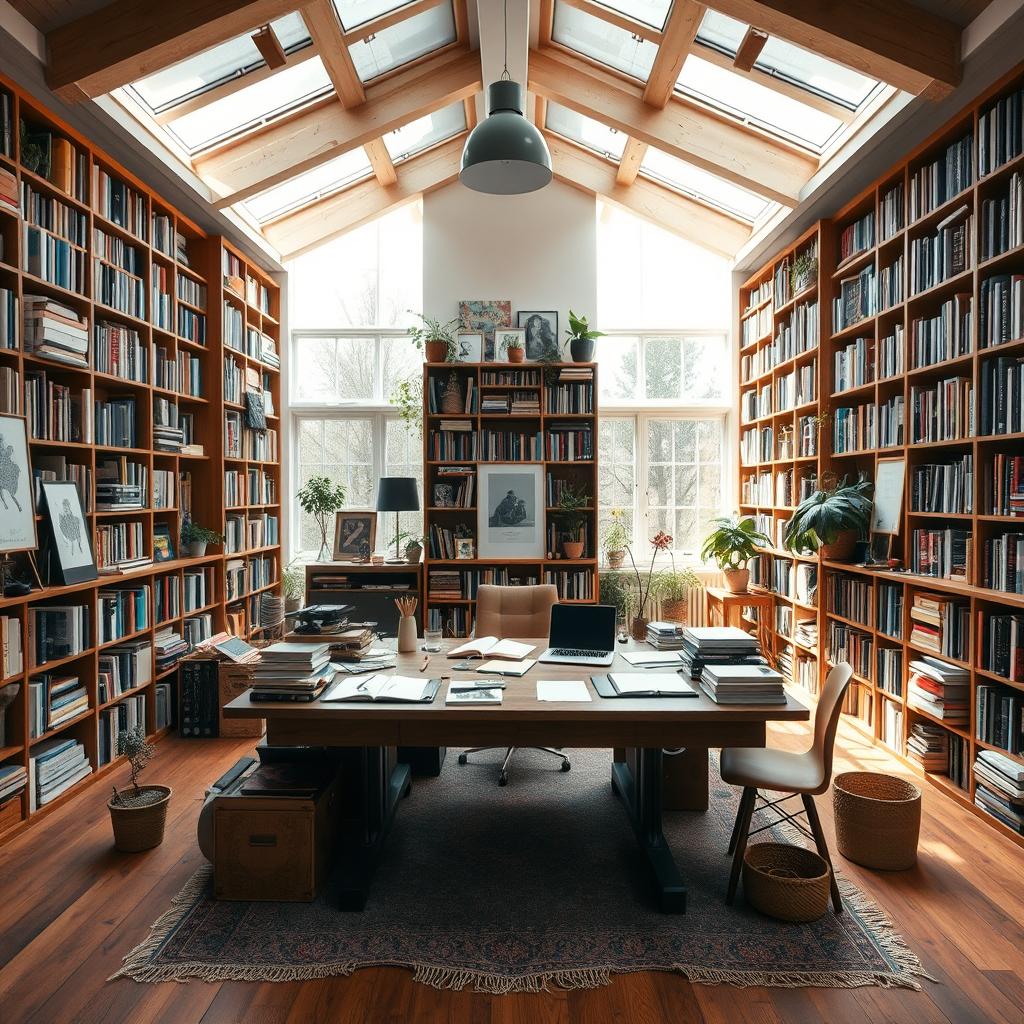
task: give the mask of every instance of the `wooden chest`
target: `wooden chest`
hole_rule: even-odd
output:
[[[228,661],[219,663],[218,672],[219,696],[219,737],[261,737],[266,731],[265,719],[250,719],[226,718],[223,711],[225,705],[229,703],[246,691],[252,685],[252,666]]]
[[[271,901],[312,901],[327,878],[336,844],[339,816],[338,783],[336,779],[314,799],[287,797],[228,795],[217,798],[214,815],[215,845],[214,870],[214,894],[217,899]]]

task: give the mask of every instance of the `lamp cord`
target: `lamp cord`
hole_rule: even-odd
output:
[[[507,28],[507,4],[508,0],[504,0],[504,69],[501,76],[501,80],[512,80],[507,66],[507,47],[508,43]]]

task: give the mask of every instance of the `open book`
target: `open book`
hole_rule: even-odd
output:
[[[460,657],[475,657],[519,661],[525,658],[535,650],[535,645],[513,640],[500,640],[495,637],[489,636],[474,639],[448,652],[447,657],[451,658]]]
[[[374,675],[360,682],[354,679],[343,679],[333,685],[329,691],[322,696],[321,702],[356,702],[360,701],[390,703],[403,702],[425,702],[433,699],[439,685],[438,681],[419,678],[396,676]]]

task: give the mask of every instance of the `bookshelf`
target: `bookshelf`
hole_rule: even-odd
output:
[[[892,552],[911,572],[895,573],[829,561],[818,562],[819,685],[831,654],[854,661],[856,674],[845,709],[870,737],[916,768],[928,781],[1020,844],[1021,834],[975,803],[979,782],[973,765],[979,752],[993,749],[1024,766],[1024,748],[992,727],[1001,711],[1019,723],[1024,702],[1024,674],[1013,666],[1010,631],[1024,622],[1018,539],[1024,535],[1024,452],[1020,376],[1024,362],[1024,317],[1020,277],[1024,272],[1024,225],[1020,221],[1024,153],[999,143],[999,101],[1012,102],[1019,118],[1024,65],[1009,74],[820,227],[824,270],[835,304],[822,347],[818,412],[826,415],[819,474],[874,479],[879,461],[893,457],[906,460],[903,508]],[[911,662],[929,654],[962,669],[967,685],[967,710],[941,717],[908,694]],[[742,286],[739,308],[747,311],[774,262]],[[907,745],[924,731],[934,738],[936,752],[924,772],[920,753]],[[865,374],[845,373],[860,362]],[[1009,576],[999,577],[997,566],[1009,566]],[[745,465],[740,483],[754,471]]]
[[[0,746],[0,766],[28,766],[38,743],[71,738],[81,745],[92,772],[54,799],[32,810],[27,787],[5,808],[0,843],[23,830],[91,781],[106,775],[121,760],[110,753],[110,715],[141,722],[154,739],[166,734],[176,713],[174,634],[191,641],[226,627],[235,604],[225,591],[224,568],[235,555],[216,547],[200,557],[185,557],[179,538],[184,517],[223,532],[225,520],[223,435],[226,410],[221,312],[224,255],[231,243],[208,234],[5,77],[0,76],[0,110],[14,130],[0,132],[0,179],[15,195],[15,204],[0,204],[0,308],[8,311],[0,338],[0,410],[27,416],[32,469],[78,483],[95,554],[114,560],[153,557],[155,535],[172,537],[175,557],[138,565],[76,585],[46,587],[21,597],[0,598],[4,662],[0,684],[20,683]],[[21,320],[33,296],[68,307],[83,323],[83,357],[57,362]],[[87,609],[82,636],[67,655],[40,662],[32,645],[46,609],[65,606]],[[280,291],[263,271],[243,260],[245,277],[258,282],[253,309],[241,295],[246,322],[279,343]],[[239,596],[243,606],[279,589],[280,549],[276,532],[257,547],[246,542],[240,555],[270,559],[259,586],[247,586]],[[45,676],[77,678],[86,703],[69,718],[51,714],[44,689],[29,685]],[[17,128],[20,119],[51,148],[49,177],[27,167]],[[274,484],[269,502],[244,502],[245,516],[279,515],[280,473],[277,451],[260,464]],[[280,405],[279,367],[268,363],[260,371],[274,407],[266,421],[274,429]],[[117,502],[117,484],[140,487],[136,502]],[[119,609],[121,624],[111,629],[100,613]],[[242,622],[250,636],[259,622],[249,608]],[[263,349],[255,359],[242,355],[244,366],[262,363]],[[47,415],[59,399],[62,417]]]
[[[598,481],[597,432],[598,369],[596,363],[486,363],[423,364],[424,448],[424,586],[427,627],[441,628],[447,636],[467,637],[473,629],[476,587],[481,583],[520,585],[555,583],[561,601],[597,602],[599,587],[598,578],[596,501]],[[459,535],[472,540],[478,555],[477,507],[480,467],[504,463],[542,467],[544,550],[542,557],[510,558],[456,558],[453,541]],[[561,486],[584,489],[590,500],[582,511],[584,547],[580,558],[564,557],[556,496]],[[445,387],[451,382],[458,394],[458,403],[443,407]],[[444,492],[444,505],[438,502],[440,486]]]

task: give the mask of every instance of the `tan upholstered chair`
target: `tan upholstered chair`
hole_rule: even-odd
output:
[[[559,601],[555,585],[519,586],[480,585],[477,594],[475,636],[495,636],[502,639],[548,638],[550,627],[551,607]],[[499,785],[507,785],[508,771],[516,747],[508,747],[499,775]],[[562,759],[561,771],[569,771],[571,767],[569,760],[562,752],[553,748],[531,747]],[[479,747],[462,752],[458,758],[459,764],[467,764],[468,754],[501,748]]]
[[[721,778],[728,784],[744,787],[728,852],[734,856],[727,895],[727,904],[733,902],[747,843],[749,837],[782,821],[789,821],[815,843],[820,856],[831,865],[831,860],[813,798],[827,790],[831,780],[834,745],[843,698],[852,675],[852,669],[846,662],[833,667],[825,681],[815,714],[813,744],[806,752],[795,753],[768,748],[724,748],[721,755]],[[778,805],[800,795],[810,831],[798,820],[801,810],[788,813]],[[775,816],[773,820],[751,832],[750,827],[752,816],[757,810],[770,810]],[[842,912],[842,904],[834,872],[831,879],[831,894],[836,914]],[[788,794],[772,801],[759,794],[759,789]]]

